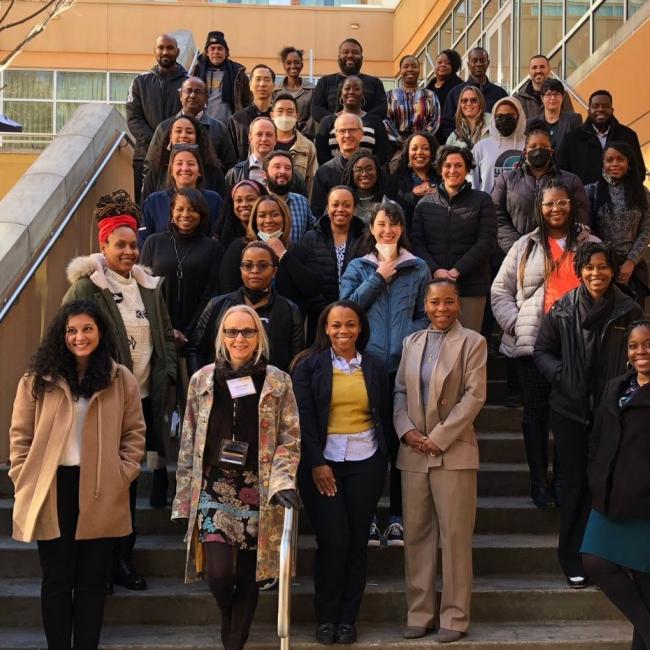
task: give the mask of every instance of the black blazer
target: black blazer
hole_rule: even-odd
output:
[[[618,518],[650,518],[650,436],[647,431],[650,418],[650,385],[642,386],[622,409],[618,407],[618,400],[622,390],[634,373],[630,372],[611,381],[605,390],[590,437],[590,455],[589,480],[592,496],[592,504],[595,509],[608,516]]]
[[[331,348],[316,353],[299,363],[292,374],[293,388],[299,410],[301,434],[301,466],[307,469],[327,464],[323,454],[327,439],[327,429],[331,399],[333,375]],[[387,458],[387,437],[394,434],[392,426],[392,399],[390,394],[388,375],[382,363],[367,353],[362,353],[362,369],[366,386],[380,452]]]

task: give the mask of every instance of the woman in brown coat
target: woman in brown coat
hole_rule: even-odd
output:
[[[57,650],[72,647],[92,650],[98,648],[107,582],[115,537],[130,534],[129,485],[137,477],[145,445],[144,426],[137,381],[128,369],[112,361],[113,340],[106,321],[95,304],[89,301],[74,301],[62,307],[54,319],[28,371],[19,383],[10,430],[10,477],[15,487],[15,503],[13,511],[13,538],[19,541],[37,541],[43,576],[41,596],[43,620],[48,648]]]

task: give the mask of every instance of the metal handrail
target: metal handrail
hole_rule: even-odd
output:
[[[278,610],[277,632],[281,642],[281,650],[289,650],[290,646],[291,591],[293,552],[294,526],[295,512],[294,508],[287,508],[284,514],[284,524],[280,548]]]
[[[23,276],[20,282],[9,297],[4,300],[0,314],[0,324],[4,319],[10,310],[17,301],[23,291],[64,231],[83,201],[86,197],[107,165],[116,150],[121,147],[124,140],[134,148],[136,144],[126,131],[121,131],[118,137],[104,157],[91,178],[87,181],[78,198],[67,212],[58,226],[51,234],[50,238],[43,248],[33,264]]]

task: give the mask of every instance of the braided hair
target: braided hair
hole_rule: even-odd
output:
[[[119,189],[111,193],[101,196],[96,205],[93,215],[97,223],[108,217],[124,215],[129,215],[135,218],[139,224],[142,218],[142,213],[139,206],[133,202],[129,194],[123,189]]]

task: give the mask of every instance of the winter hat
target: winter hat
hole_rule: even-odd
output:
[[[219,44],[223,46],[227,50],[229,50],[225,37],[223,32],[219,31],[212,31],[208,33],[204,50],[207,50],[211,44]]]

